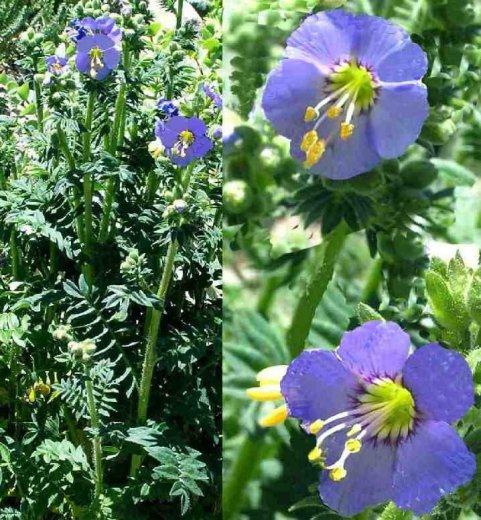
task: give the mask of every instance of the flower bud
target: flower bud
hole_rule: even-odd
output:
[[[71,326],[67,324],[68,325],[59,325],[52,333],[53,338],[56,340],[60,341],[65,340],[70,338],[70,336]]]
[[[172,206],[175,211],[180,214],[184,213],[186,210],[188,206],[187,202],[182,199],[177,199],[173,201]]]
[[[232,181],[228,181],[224,186],[223,194],[225,207],[228,212],[235,214],[241,213],[248,209],[252,202],[252,191],[249,185],[244,180],[234,180]]]

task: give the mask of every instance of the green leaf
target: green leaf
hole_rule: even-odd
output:
[[[28,100],[30,91],[29,86],[27,83],[24,83],[24,84],[18,87],[17,89],[17,93],[19,96],[23,101],[27,101]]]

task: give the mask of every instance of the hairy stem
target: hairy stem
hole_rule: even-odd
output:
[[[93,181],[91,173],[85,173],[83,180],[84,212],[84,251],[87,258],[87,262],[83,270],[87,283],[91,286],[93,282],[93,269],[91,264],[92,258],[93,221],[92,201],[93,199]],[[91,90],[89,96],[85,124],[85,130],[83,136],[83,158],[84,162],[89,162],[91,157],[91,135],[93,115],[96,94],[95,90]]]
[[[160,308],[152,309],[150,317],[150,323],[143,363],[141,380],[139,390],[139,396],[137,412],[137,424],[142,426],[146,422],[152,379],[156,358],[156,347],[160,324],[165,304],[165,298],[168,290],[174,267],[174,262],[176,254],[178,250],[178,242],[174,239],[169,244],[166,256],[161,279],[158,290],[157,295],[162,302]],[[135,454],[132,459],[131,470],[130,475],[134,476],[140,464],[141,457]]]
[[[292,358],[298,356],[304,348],[316,310],[334,273],[334,267],[349,230],[349,228],[343,220],[324,240],[317,248],[316,255],[316,259],[312,275],[303,289],[294,312],[291,323],[286,335],[286,340]]]
[[[176,29],[178,29],[180,28],[182,24],[183,4],[183,0],[177,0],[177,4],[176,21]]]
[[[103,493],[103,477],[102,454],[102,448],[101,439],[98,432],[100,425],[93,389],[93,383],[87,371],[86,376],[85,385],[87,396],[87,402],[91,421],[91,425],[93,429],[97,430],[92,443],[95,474],[95,495],[97,499]]]
[[[11,259],[12,275],[15,280],[20,280],[20,253],[17,242],[17,238],[16,234],[15,229],[12,229],[10,236],[10,251]]]
[[[40,132],[42,132],[44,128],[44,118],[43,103],[41,95],[41,88],[39,82],[34,78],[34,86],[36,107],[37,123],[37,127]]]
[[[123,126],[126,98],[126,84],[124,81],[120,87],[115,106],[114,119],[109,141],[109,152],[115,156],[121,139],[120,133],[123,133]],[[104,201],[103,214],[100,226],[99,237],[99,242],[104,242],[108,235],[111,211],[114,202],[117,183],[117,178],[111,177],[108,182]]]

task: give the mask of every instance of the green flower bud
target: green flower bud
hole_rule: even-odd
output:
[[[418,189],[423,189],[433,182],[436,177],[437,173],[436,169],[432,163],[428,161],[424,161],[411,161],[404,165],[401,171],[401,178],[407,186]]]
[[[250,206],[252,202],[252,191],[249,185],[244,180],[234,180],[226,183],[223,190],[224,204],[227,211],[234,214],[238,214],[247,210]]]

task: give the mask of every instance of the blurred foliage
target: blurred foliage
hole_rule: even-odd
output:
[[[242,390],[253,385],[255,371],[262,367],[290,361],[285,356],[285,336],[306,280],[315,267],[318,244],[342,221],[346,221],[352,231],[336,264],[336,274],[317,309],[306,346],[333,349],[344,331],[365,320],[379,317],[396,321],[410,333],[415,346],[434,340],[464,352],[477,374],[480,342],[478,322],[479,274],[462,264],[462,274],[449,276],[460,260],[453,260],[449,267],[440,260],[429,261],[433,255],[454,257],[456,245],[465,242],[481,246],[481,209],[479,202],[481,167],[481,114],[478,107],[481,57],[481,2],[458,0],[277,0],[273,1],[253,0],[240,6],[230,0],[225,2],[224,68],[227,77],[224,145],[225,271],[224,451],[224,487],[237,498],[229,504],[227,519],[317,519],[338,516],[323,506],[316,495],[316,475],[306,461],[305,435],[289,422],[274,431],[260,431],[255,424],[260,410],[270,406],[249,403]],[[428,54],[429,70],[424,80],[429,92],[430,113],[417,142],[400,159],[385,161],[374,170],[349,181],[330,181],[302,173],[290,156],[287,140],[276,135],[263,116],[258,103],[268,73],[279,61],[286,38],[308,13],[341,6],[351,11],[383,16],[404,27]],[[429,518],[459,518],[480,515],[480,478],[478,474],[470,486],[443,500]],[[475,438],[479,437],[478,408],[459,426],[473,452],[481,453]],[[369,512],[366,517],[406,518],[392,505]],[[255,326],[259,334],[238,333]],[[238,463],[246,456],[250,462],[248,469]],[[242,493],[232,482],[242,482]],[[277,348],[268,346],[276,336]]]

